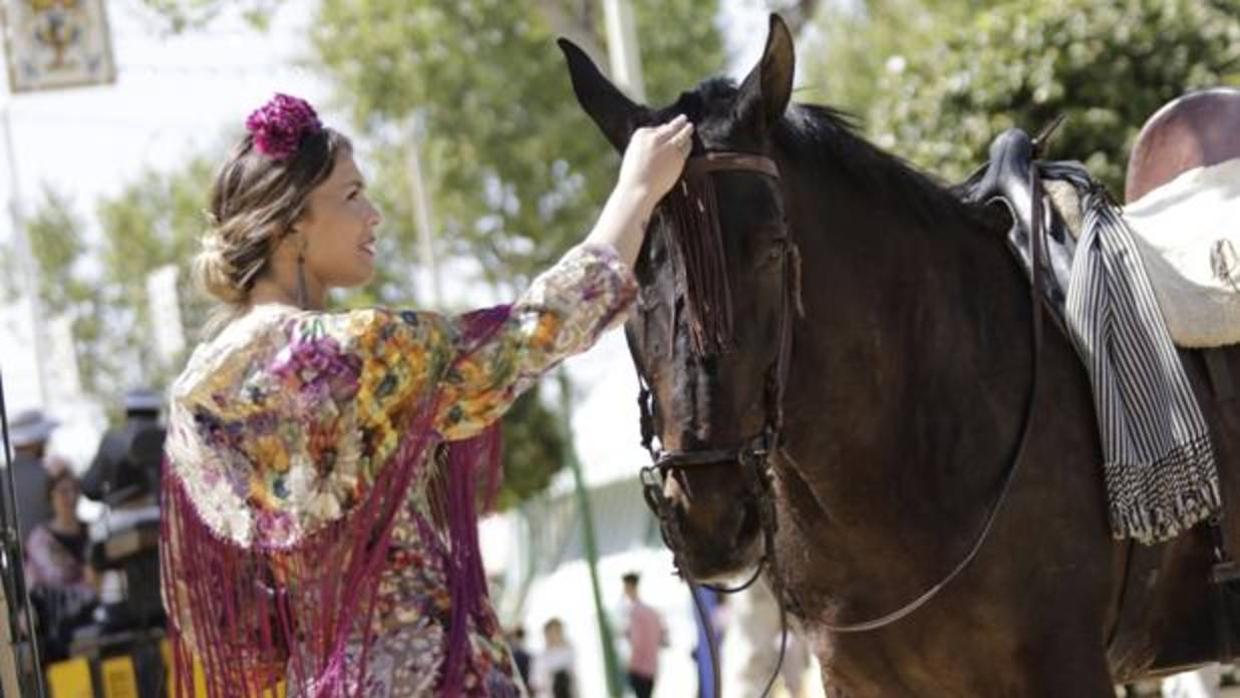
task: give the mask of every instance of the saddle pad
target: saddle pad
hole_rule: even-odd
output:
[[[1167,327],[1175,345],[1188,348],[1211,347],[1240,343],[1240,157],[1211,166],[1190,170],[1122,209],[1124,220],[1132,231]]]

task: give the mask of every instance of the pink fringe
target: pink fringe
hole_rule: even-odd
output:
[[[376,639],[373,622],[378,583],[386,567],[392,527],[439,436],[432,427],[437,405],[432,399],[417,410],[397,450],[372,483],[367,495],[346,517],[314,533],[290,550],[267,545],[260,535],[249,549],[217,536],[202,519],[171,464],[166,461],[162,481],[161,572],[173,654],[175,698],[193,698],[193,659],[202,662],[209,698],[256,697],[285,680],[289,695],[318,698],[350,698],[363,694],[369,653]],[[471,662],[470,628],[489,620],[486,582],[478,543],[475,482],[485,476],[489,496],[499,489],[500,444],[498,423],[471,439],[448,444],[445,502],[450,551],[428,541],[427,550],[444,554],[453,607],[439,683],[441,696],[463,696],[466,671]],[[491,337],[509,316],[507,306],[475,313],[463,319],[463,356]],[[351,640],[361,642],[361,657],[351,666],[346,654]]]
[[[453,605],[447,652],[442,677],[442,696],[462,696],[464,673],[470,653],[468,628],[482,621],[487,605],[488,591],[479,547],[476,509],[477,495],[475,487],[478,465],[488,465],[492,481],[499,462],[500,433],[497,425],[493,425],[480,435],[469,440],[450,444],[449,471],[447,481],[448,523],[451,548],[449,575],[450,590]]]
[[[260,539],[247,549],[220,538],[203,522],[173,468],[165,468],[161,551],[166,603],[178,677],[192,677],[185,629],[194,633],[193,646],[206,673],[208,694],[213,698],[257,695],[283,679],[298,695],[331,698],[359,694],[366,667],[366,651],[374,640],[371,621],[378,582],[386,563],[391,529],[410,486],[424,462],[422,456],[435,435],[428,425],[434,410],[422,410],[423,415],[372,484],[369,495],[346,517],[315,533],[290,551],[268,546]],[[355,667],[345,666],[346,643],[356,632],[361,634],[363,655]],[[178,698],[192,696],[192,686],[182,684],[176,687]],[[184,554],[173,554],[172,539]],[[184,585],[183,593],[171,580]]]

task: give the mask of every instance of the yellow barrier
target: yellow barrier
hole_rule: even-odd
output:
[[[132,660],[127,654],[103,659],[100,663],[100,674],[103,692],[103,698],[139,698],[136,675]]]
[[[84,656],[49,664],[46,671],[49,694],[50,698],[96,698],[89,662]],[[102,692],[102,698],[138,698],[136,674],[131,656],[121,655],[101,660],[99,667]],[[166,639],[159,644],[164,665],[167,671],[167,698],[178,698],[175,692],[176,681],[170,644]],[[207,698],[205,675],[201,663],[195,660],[193,671],[193,698]],[[281,681],[274,691],[268,690],[256,698],[286,698],[286,685]]]
[[[84,658],[75,658],[50,664],[46,670],[49,694],[53,698],[94,698],[94,694],[89,662]]]
[[[165,639],[161,643],[161,652],[165,666],[168,672],[169,679],[167,683],[168,698],[178,698],[173,690],[176,685],[176,678],[173,673],[176,669],[173,665],[171,647],[169,641]],[[207,698],[205,675],[201,663],[196,658],[193,664],[194,683],[194,698]],[[258,698],[286,698],[286,687],[283,681],[276,685],[275,691],[267,690]]]

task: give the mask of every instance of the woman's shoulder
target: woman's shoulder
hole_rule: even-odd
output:
[[[214,336],[203,341],[192,352],[183,370],[174,382],[171,393],[173,401],[190,399],[195,395],[216,392],[245,380],[247,374],[268,369],[282,352],[330,354],[366,349],[379,336],[390,332],[397,323],[417,322],[421,314],[409,311],[402,312],[380,307],[374,307],[340,311],[314,311],[272,304],[257,307],[228,324]]]
[[[213,335],[204,339],[195,346],[181,372],[173,382],[171,396],[174,402],[192,392],[204,378],[217,375],[230,364],[246,363],[254,356],[269,349],[277,344],[278,335],[275,331],[291,315],[300,311],[274,306],[265,306],[252,310],[230,322]]]
[[[27,548],[43,547],[55,539],[45,521],[32,527],[27,535],[26,544]]]

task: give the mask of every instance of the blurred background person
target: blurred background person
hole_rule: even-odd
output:
[[[658,657],[660,649],[667,644],[666,631],[663,620],[657,611],[642,601],[639,594],[640,576],[633,571],[623,576],[625,603],[624,619],[625,635],[629,648],[627,671],[628,684],[638,698],[649,698],[653,693],[658,667]]]
[[[698,666],[699,688],[698,694],[700,698],[715,698],[722,694],[721,687],[715,685],[715,662],[720,663],[719,676],[723,676],[722,661],[722,649],[724,639],[731,617],[728,595],[700,587],[697,590],[699,600],[709,617],[711,635],[708,639],[697,613],[693,614],[698,627],[698,644],[693,653],[693,657]],[[713,653],[708,643],[714,643]]]
[[[101,601],[105,605],[98,617],[106,629],[148,628],[162,623],[164,616],[159,591],[158,531],[159,527],[158,486],[166,430],[159,422],[162,401],[157,391],[142,387],[129,390],[123,396],[124,422],[105,431],[92,463],[82,480],[82,494],[105,505],[103,513],[91,526],[92,562],[100,571]]]
[[[125,394],[123,400],[125,420],[120,426],[109,429],[103,436],[95,457],[82,480],[82,493],[91,499],[111,505],[130,504],[141,499],[153,504],[157,491],[165,431],[159,420],[162,402],[159,393],[148,388],[135,388]]]
[[[525,631],[523,626],[518,626],[509,633],[508,641],[512,652],[515,665],[523,683],[528,687],[530,680],[531,656],[525,645]]]
[[[546,622],[543,628],[544,636],[544,649],[535,662],[532,688],[535,696],[542,698],[575,698],[577,694],[575,671],[575,652],[565,636],[561,619],[553,618]]]
[[[54,469],[47,483],[45,498],[52,512],[48,519],[34,526],[26,541],[24,570],[30,595],[35,607],[41,632],[42,659],[46,662],[66,657],[75,630],[88,621],[96,599],[96,579],[87,562],[88,536],[86,527],[78,517],[76,511],[80,493],[78,481],[65,461],[50,458],[48,462]]]
[[[730,628],[722,644],[723,662],[722,681],[726,695],[759,696],[777,669],[789,698],[805,698],[809,693],[810,685],[806,678],[811,665],[811,657],[808,646],[791,624],[787,628],[787,644],[782,663],[779,663],[781,636],[780,614],[777,600],[765,582],[758,582],[741,592],[730,595]]]
[[[58,425],[57,421],[49,418],[38,408],[19,413],[11,420],[9,427],[13,456],[12,471],[20,540],[25,541],[35,526],[51,518],[52,512],[48,497],[49,474],[45,464],[47,442]]]

